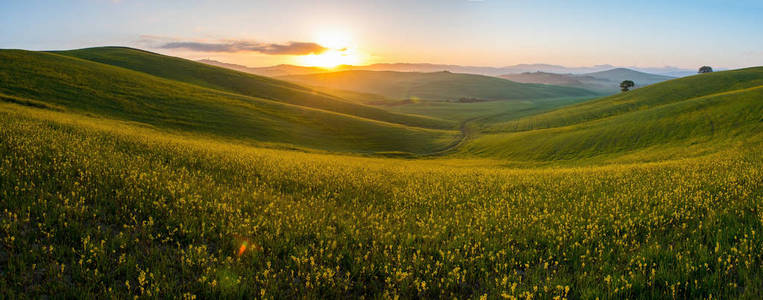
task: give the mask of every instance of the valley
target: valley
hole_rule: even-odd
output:
[[[549,84],[517,82],[491,76],[445,72],[348,71],[265,77],[132,48],[102,47],[63,51],[0,50],[0,288],[7,297],[282,298],[708,298],[757,298],[763,290],[763,122],[763,66],[673,78],[658,77],[628,92],[603,93],[572,81]],[[633,78],[621,71],[602,74],[611,82]]]

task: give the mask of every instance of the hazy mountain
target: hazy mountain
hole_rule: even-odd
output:
[[[697,74],[697,70],[677,68],[678,67],[664,66],[666,67],[652,68],[628,67],[629,69],[636,70],[642,72],[660,75],[675,77],[683,77],[692,75]]]
[[[655,83],[676,78],[674,77],[647,73],[625,68],[615,68],[608,70],[583,74],[561,74],[542,72],[528,72],[517,74],[509,74],[501,75],[500,77],[517,82],[569,86],[583,88],[601,93],[616,93],[619,89],[619,83],[625,80],[633,80],[637,87],[641,87]]]
[[[675,78],[673,77],[642,72],[637,71],[625,68],[618,68],[609,70],[584,74],[584,76],[589,76],[600,79],[605,79],[614,81],[633,80],[637,85],[647,85]]]
[[[279,76],[303,74],[307,74],[327,72],[328,70],[316,67],[308,67],[284,64],[267,67],[249,67],[241,65],[221,62],[207,59],[197,61],[199,62],[207,64],[226,68],[257,75],[273,77]]]
[[[311,74],[347,70],[391,71],[402,72],[420,72],[427,73],[431,72],[448,71],[455,73],[465,73],[492,76],[497,76],[509,74],[519,74],[529,72],[539,72],[565,74],[582,74],[609,70],[617,67],[608,64],[585,67],[568,67],[559,65],[543,64],[520,64],[502,67],[474,66],[420,63],[382,63],[360,66],[343,65],[330,69],[315,67],[307,67],[284,64],[266,67],[250,67],[205,59],[200,62],[264,76],[277,76]],[[635,70],[649,73],[679,77],[694,74],[697,71],[672,67],[648,68],[628,67]]]
[[[523,83],[534,83],[554,85],[575,86],[581,86],[584,84],[572,74],[561,74],[545,72],[524,72],[526,73],[514,74],[507,74],[498,76],[512,81]]]
[[[520,83],[507,80],[496,77],[473,74],[455,73],[446,71],[436,72],[404,72],[384,71],[349,70],[327,73],[285,76],[277,78],[300,84],[322,88],[348,90],[357,92],[377,94],[390,99],[415,99],[441,101],[449,101],[467,99],[471,99],[475,101],[496,100],[513,100],[520,99],[527,100],[549,98],[590,96],[595,95],[590,91],[575,87],[570,87]]]

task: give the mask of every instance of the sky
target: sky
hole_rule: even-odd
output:
[[[673,66],[694,69],[704,64],[723,69],[763,65],[763,1],[695,0],[691,1],[465,0],[308,1],[304,0],[256,1],[208,1],[72,0],[68,1],[2,0],[0,4],[0,48],[16,48],[34,50],[54,50],[113,45],[135,47],[151,51],[193,59],[211,59],[251,66],[265,66],[278,64],[323,65],[342,63],[358,65],[385,62],[397,62],[500,66],[528,63],[544,63],[571,66],[611,65],[649,67]]]

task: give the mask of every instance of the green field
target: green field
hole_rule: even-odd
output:
[[[97,115],[102,117],[133,121],[173,131],[190,132],[282,147],[304,147],[343,152],[374,152],[395,151],[423,153],[447,147],[457,135],[455,122],[391,113],[376,108],[332,100],[339,103],[361,108],[359,115],[350,115],[314,108],[309,104],[296,105],[219,89],[214,89],[95,62],[41,52],[6,50],[0,52],[0,59],[5,62],[0,67],[0,98],[15,98],[44,103],[75,112]],[[395,123],[363,118],[367,111],[383,111],[377,118],[400,122]],[[251,80],[254,76],[208,66],[215,72],[232,73]],[[165,70],[173,70],[177,59],[171,58]],[[182,60],[187,66],[207,65]],[[427,125],[431,128],[418,127],[413,125]],[[105,48],[108,55],[113,48]]]
[[[484,124],[493,124],[517,119],[525,116],[529,116],[548,111],[560,107],[592,99],[592,97],[567,97],[563,98],[551,98],[531,100],[515,100],[493,101],[470,103],[444,102],[436,101],[421,101],[409,104],[382,106],[389,110],[407,114],[419,115],[442,119],[461,121],[475,119],[479,119],[479,123]]]
[[[172,66],[199,67],[190,62],[163,57],[145,64],[112,48],[55,53],[3,50],[0,54],[0,289],[6,298],[315,298],[566,298],[571,299],[734,298],[761,299],[763,289],[763,67],[720,72],[667,81],[609,97],[590,99],[575,95],[470,103],[431,102],[396,106],[362,107],[362,113],[319,106],[298,96],[269,99],[270,88],[302,91],[307,88],[212,67],[210,72],[278,86],[229,86],[229,80],[201,69],[185,72]],[[344,105],[340,96],[317,94]],[[407,153],[406,158],[385,157]]]
[[[763,67],[694,76],[658,84],[626,93],[590,101],[563,109],[525,117],[502,123],[485,125],[480,135],[474,137],[470,143],[460,150],[463,156],[475,155],[519,161],[544,161],[548,162],[569,161],[573,163],[584,161],[598,162],[616,160],[625,157],[630,161],[639,162],[700,155],[720,151],[734,145],[744,145],[750,142],[757,147],[763,127],[761,120],[763,111]]]
[[[172,80],[227,92],[265,99],[352,115],[370,119],[427,128],[449,129],[454,127],[454,124],[440,120],[393,114],[381,109],[353,103],[344,99],[329,95],[313,89],[266,77],[243,73],[191,61],[130,48],[116,47],[101,47],[67,51],[57,51],[53,53],[74,57],[120,67]]]

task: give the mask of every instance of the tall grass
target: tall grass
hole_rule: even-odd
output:
[[[0,288],[7,297],[183,297],[346,298],[350,297],[577,298],[760,298],[763,294],[763,197],[760,148],[731,147],[717,154],[663,162],[565,168],[514,169],[448,166],[449,160],[406,160],[354,157],[262,149],[197,137],[172,135],[126,123],[4,104],[0,113]]]

